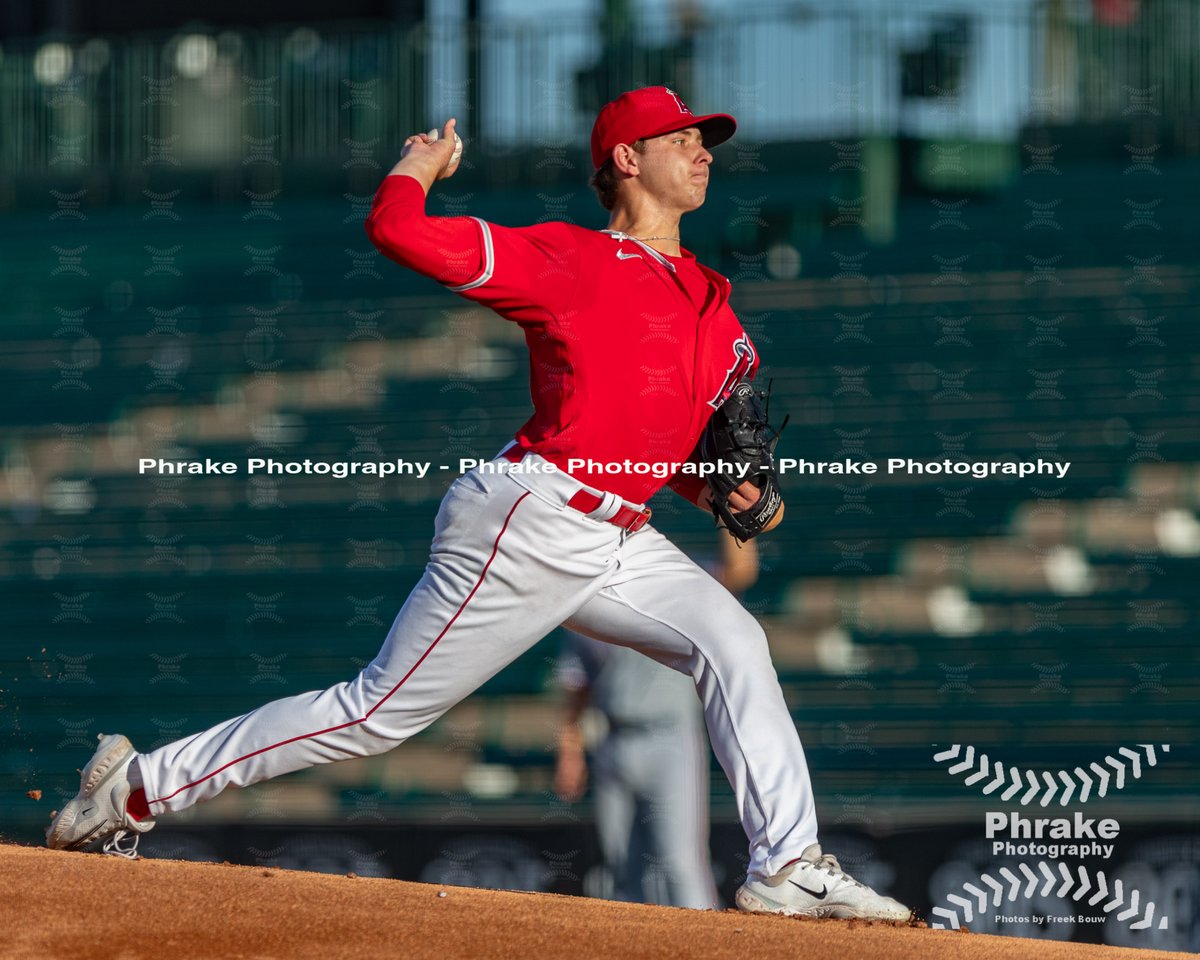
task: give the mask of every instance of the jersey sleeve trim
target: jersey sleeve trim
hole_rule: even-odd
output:
[[[488,282],[493,276],[495,265],[494,247],[490,228],[487,222],[477,217],[471,217],[479,226],[483,243],[483,270],[477,278],[466,283],[446,287],[449,291],[457,293],[465,292],[481,286]]]

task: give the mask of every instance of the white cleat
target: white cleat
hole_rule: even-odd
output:
[[[136,754],[131,742],[122,735],[101,735],[99,747],[81,773],[80,790],[59,812],[45,832],[47,845],[53,849],[77,850],[103,840],[103,852],[134,858],[139,836],[155,826],[153,819],[138,821],[127,815],[126,804],[132,791],[128,778],[128,769]]]
[[[800,917],[905,921],[911,919],[912,911],[894,899],[882,896],[845,873],[833,855],[823,854],[818,844],[813,844],[805,850],[801,858],[788,865],[772,877],[764,880],[747,880],[737,891],[735,901],[740,910],[751,913],[769,913]]]

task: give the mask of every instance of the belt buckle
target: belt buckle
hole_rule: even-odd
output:
[[[626,529],[631,533],[637,532],[650,520],[652,513],[651,508],[645,508],[639,512],[635,518]]]

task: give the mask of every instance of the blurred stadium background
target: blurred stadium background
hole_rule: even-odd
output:
[[[517,224],[553,218],[604,226],[587,181],[586,141],[597,106],[631,85],[668,83],[696,108],[737,114],[740,134],[718,152],[708,204],[684,222],[686,245],[735,281],[735,306],[765,356],[776,408],[792,415],[780,453],[812,460],[1070,460],[1066,478],[786,477],[788,523],[762,542],[763,575],[746,602],[765,624],[814,772],[826,843],[873,881],[926,908],[995,861],[983,839],[983,810],[998,806],[933,762],[934,744],[972,744],[1009,765],[1068,770],[1137,743],[1171,744],[1157,766],[1087,809],[1122,821],[1116,868],[1164,905],[1172,927],[1135,936],[1119,924],[1034,929],[982,922],[975,929],[1189,949],[1200,947],[1196,633],[1200,615],[1200,352],[1194,222],[1200,209],[1200,6],[1190,0],[687,2],[616,0],[346,0],[311,4],[9,2],[0,14],[0,275],[4,297],[0,556],[3,836],[34,842],[102,730],[154,747],[272,698],[328,685],[367,663],[423,565],[445,474],[421,480],[137,476],[137,457],[433,460],[492,455],[527,416],[526,359],[519,331],[382,260],[361,232],[372,194],[408,135],[454,114],[469,144],[462,172],[433,192],[429,210]],[[587,806],[565,807],[549,789],[557,715],[552,637],[411,743],[379,759],[324,768],[225,797],[163,824],[143,845],[150,852],[517,888],[603,893]],[[714,855],[727,897],[744,869],[743,841],[720,773],[713,782]],[[697,553],[712,552],[711,520],[666,496],[653,505],[658,526]]]

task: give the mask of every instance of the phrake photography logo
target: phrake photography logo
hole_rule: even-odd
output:
[[[1046,811],[1052,815],[1034,816],[1033,811],[989,810],[984,813],[984,832],[993,864],[943,897],[944,904],[933,907],[930,927],[955,930],[974,922],[994,933],[1020,926],[1040,931],[1025,934],[1063,940],[1078,926],[1116,921],[1132,930],[1168,930],[1169,918],[1148,895],[1084,861],[1110,861],[1116,851],[1122,824],[1116,819],[1060,809],[1101,799],[1126,789],[1171,750],[1169,744],[1141,744],[1120,748],[1085,766],[1038,772],[995,760],[970,745],[954,744],[932,756],[953,777],[962,777],[964,786],[978,788],[983,796],[1022,807],[1048,808],[1057,801],[1058,810]],[[1059,934],[1046,928],[1060,927]]]

